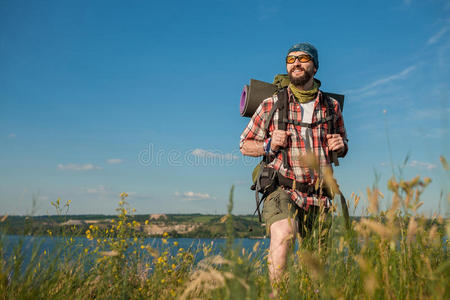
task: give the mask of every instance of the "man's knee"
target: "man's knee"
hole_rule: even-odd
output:
[[[266,224],[268,233],[272,235],[274,230],[281,233],[279,234],[283,234],[284,232],[293,229],[287,227],[283,220],[292,219],[290,220],[297,219],[297,212],[295,204],[291,200],[289,195],[280,187],[279,187],[267,197],[264,202],[263,213],[263,218]],[[274,227],[271,225],[275,225]]]
[[[296,229],[296,225],[294,220],[292,219],[287,218],[274,222],[270,227],[271,242],[279,244],[290,242],[291,242],[295,239]]]

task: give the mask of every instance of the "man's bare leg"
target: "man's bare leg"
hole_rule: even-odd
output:
[[[285,268],[287,255],[293,248],[295,242],[295,238],[297,233],[297,223],[295,219],[287,218],[274,222],[270,227],[270,237],[271,235],[270,243],[268,261],[269,274],[272,285],[280,280]]]

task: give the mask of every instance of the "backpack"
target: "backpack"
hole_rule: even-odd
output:
[[[328,133],[335,133],[336,129],[334,125],[336,116],[333,107],[332,100],[329,93],[321,93],[322,97],[318,100],[321,104],[326,106],[326,116],[313,123],[304,123],[289,119],[289,102],[287,90],[287,87],[283,87],[276,92],[277,101],[275,101],[264,127],[264,132],[266,132],[273,118],[275,111],[279,110],[278,121],[278,129],[282,130],[286,130],[288,124],[299,125],[303,127],[313,128],[324,123],[328,123]],[[289,185],[288,181],[274,169],[267,166],[271,161],[268,155],[266,153],[263,158],[253,171],[252,176],[253,184],[250,189],[255,191],[256,209],[254,213],[258,213],[259,222],[262,222],[260,207],[267,196],[275,190],[280,182],[284,180],[283,185]],[[279,150],[282,154],[283,166],[288,169],[287,154],[286,149],[283,148]],[[331,151],[330,156],[332,161],[337,167],[339,164],[337,154],[333,151]],[[348,214],[348,209],[344,198],[345,205],[345,209],[343,205],[344,215],[347,208],[347,216]],[[343,96],[339,95],[342,101],[343,103]],[[293,188],[296,188],[295,181]],[[263,196],[260,198],[260,192]],[[341,193],[341,201],[343,197]],[[330,94],[334,96],[336,94]]]

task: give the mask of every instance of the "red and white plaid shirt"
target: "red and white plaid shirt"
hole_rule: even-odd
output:
[[[291,124],[287,124],[286,130],[291,132],[286,149],[287,156],[288,168],[284,168],[282,154],[278,152],[268,166],[273,168],[278,171],[281,175],[299,182],[311,185],[315,185],[321,174],[315,170],[311,170],[302,163],[300,158],[307,153],[306,144],[300,133],[302,126]],[[241,136],[240,143],[241,149],[245,140],[254,140],[263,142],[267,142],[274,130],[278,128],[278,110],[275,112],[266,132],[264,130],[269,114],[274,104],[278,100],[276,95],[263,101],[254,114]],[[328,123],[323,123],[311,129],[312,143],[309,150],[316,156],[321,166],[330,165],[330,160],[327,143]],[[322,196],[320,200],[317,196],[312,196],[298,191],[283,187],[290,196],[293,201],[300,207],[307,209],[311,205],[318,206],[322,203],[325,207],[329,207],[329,202],[327,196]],[[347,137],[341,110],[338,101],[332,98],[333,107],[335,114],[335,125],[336,133],[340,134],[345,141],[347,141]],[[288,88],[289,106],[289,119],[302,123],[302,108]],[[319,121],[323,118],[327,117],[327,108],[325,104],[319,103],[321,91],[320,90],[315,100],[313,114],[311,123]],[[347,152],[347,143],[345,143],[345,152]]]

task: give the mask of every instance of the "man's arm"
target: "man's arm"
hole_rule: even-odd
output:
[[[327,134],[328,144],[328,148],[330,151],[334,151],[337,153],[338,157],[343,157],[346,155],[348,148],[346,141],[344,140],[340,134]]]
[[[247,126],[241,135],[240,140],[240,150],[243,155],[252,156],[260,156],[264,155],[265,151],[264,146],[264,141],[268,142],[267,132],[264,131],[265,125],[266,120],[271,107],[273,103],[268,104],[269,99],[265,99],[259,106],[255,112]]]
[[[255,140],[245,140],[240,150],[243,155],[252,156],[256,157],[264,155],[265,152],[264,147],[264,142]]]
[[[272,134],[271,133],[271,137],[264,142],[255,140],[244,140],[241,148],[241,152],[243,155],[254,156],[261,156],[265,154],[268,149],[268,145],[270,142],[270,154],[273,154],[278,151],[280,147],[287,147],[287,141],[289,135],[290,137],[291,132],[280,130],[274,130]]]
[[[342,113],[339,103],[335,99],[335,105],[334,109],[337,116],[335,125],[336,130],[336,134],[327,134],[328,146],[329,150],[336,151],[338,157],[345,157],[348,151],[348,141],[346,131],[344,124]]]

